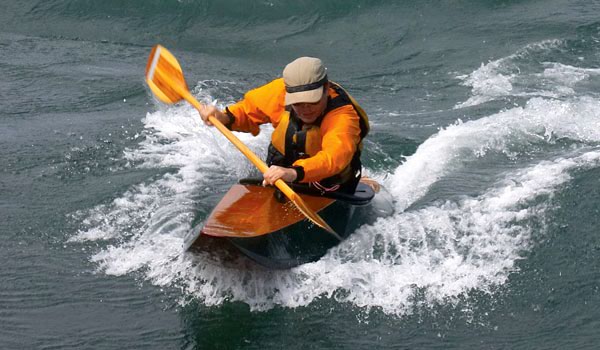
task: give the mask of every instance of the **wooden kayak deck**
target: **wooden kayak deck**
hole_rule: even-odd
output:
[[[214,209],[205,223],[201,233],[216,237],[253,237],[271,233],[298,222],[306,217],[289,201],[282,203],[274,196],[275,191],[272,187],[250,186],[235,184],[227,193]],[[318,213],[336,200],[329,198],[306,195],[301,195],[302,198],[311,209]]]

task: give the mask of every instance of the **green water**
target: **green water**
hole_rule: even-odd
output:
[[[595,349],[600,321],[599,209],[600,195],[600,38],[599,5],[592,1],[348,1],[127,1],[8,1],[0,5],[0,325],[1,349],[466,349]],[[241,98],[245,91],[277,77],[287,62],[303,54],[321,57],[327,65],[331,79],[344,85],[368,111],[373,126],[362,157],[366,173],[380,181],[393,196],[396,214],[363,227],[319,261],[287,271],[268,271],[250,265],[224,266],[216,255],[182,253],[181,245],[189,230],[200,225],[233,182],[254,172],[251,165],[217,132],[202,125],[193,109],[185,104],[169,107],[156,103],[144,85],[143,72],[152,44],[163,43],[179,58],[193,94],[201,100],[224,106]],[[264,156],[271,129],[265,128],[258,137],[238,135],[252,150]]]

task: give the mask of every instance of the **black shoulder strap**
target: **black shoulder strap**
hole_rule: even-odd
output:
[[[330,85],[338,95],[334,98],[329,100],[326,110],[324,114],[326,114],[331,111],[342,106],[348,105],[352,105],[359,116],[359,123],[361,131],[360,136],[361,140],[367,135],[369,131],[369,127],[367,124],[367,120],[361,114],[362,108],[359,112],[359,108],[355,105],[350,97],[344,89],[339,85],[330,81]]]
[[[346,105],[352,104],[352,102],[345,91],[338,85],[334,83],[329,83],[333,90],[339,95],[329,100],[324,115],[333,110]]]

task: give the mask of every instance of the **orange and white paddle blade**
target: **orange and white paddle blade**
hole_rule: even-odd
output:
[[[146,68],[146,82],[155,96],[161,101],[168,104],[172,104],[184,99],[180,91],[189,91],[184,78],[182,70],[177,60],[167,49],[160,45],[155,45],[152,50],[149,57]]]

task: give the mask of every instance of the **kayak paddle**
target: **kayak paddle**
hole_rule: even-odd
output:
[[[176,58],[165,48],[160,45],[155,45],[151,51],[146,68],[146,82],[156,97],[164,103],[171,104],[178,102],[184,99],[192,105],[199,111],[203,107],[190,93],[184,78],[182,70]],[[307,218],[333,235],[341,241],[341,238],[317,213],[310,209],[298,194],[293,191],[287,183],[280,179],[275,182],[275,186],[284,193]],[[214,116],[209,116],[208,120],[235,146],[263,173],[268,169],[267,165],[244,144],[227,128]]]

